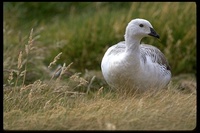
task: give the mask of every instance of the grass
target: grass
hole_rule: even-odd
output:
[[[4,7],[4,25],[5,29],[9,35],[5,36],[5,44],[11,44],[9,45],[5,45],[5,48],[19,46],[18,44],[26,43],[27,42],[26,38],[31,28],[34,28],[36,35],[39,35],[39,42],[35,42],[37,47],[44,51],[47,56],[41,61],[47,65],[58,53],[62,52],[63,55],[58,63],[62,64],[64,61],[68,64],[72,62],[74,63],[74,68],[79,71],[85,72],[85,69],[91,69],[100,70],[100,64],[103,54],[108,47],[120,41],[124,40],[125,27],[130,20],[137,17],[144,18],[150,21],[156,31],[161,37],[159,41],[151,38],[147,38],[143,39],[143,42],[154,45],[163,51],[167,58],[172,68],[173,75],[177,75],[183,73],[196,73],[196,4],[193,2],[145,2],[111,3],[107,2],[81,3],[42,3],[32,2],[34,3],[13,3],[5,2]],[[6,38],[13,35],[12,39]],[[16,16],[10,16],[15,12]],[[179,53],[175,57],[173,53]],[[12,21],[16,21],[15,25]],[[39,57],[45,57],[43,55]]]
[[[169,2],[165,3],[161,2],[149,3],[150,2],[119,3],[121,2],[112,3],[108,2],[104,3],[76,3],[72,2],[66,3],[41,3],[33,2],[27,3],[23,2],[17,3],[4,2],[4,19],[3,23],[4,43],[3,63],[4,73],[3,121],[3,126],[4,130],[192,130],[196,128],[196,49],[196,4],[191,2],[187,3],[177,2]],[[142,40],[156,46],[164,52],[172,68],[173,79],[166,90],[161,90],[157,92],[150,90],[142,94],[119,92],[115,90],[110,90],[109,86],[105,83],[100,70],[100,64],[103,54],[108,47],[122,40],[123,40],[124,30],[127,24],[131,19],[138,17],[147,18],[152,24],[161,37],[159,41],[151,38],[146,38]],[[59,77],[56,68],[60,65],[61,73]]]
[[[196,95],[193,93],[189,93],[185,94],[179,91],[176,91],[177,88],[172,88],[168,90],[164,90],[154,93],[149,91],[142,94],[125,94],[109,91],[103,88],[96,92],[91,92],[88,94],[84,92],[70,91],[68,86],[70,82],[66,84],[54,81],[50,83],[49,82],[45,83],[41,81],[37,81],[23,88],[18,88],[16,92],[9,90],[4,93],[4,129],[7,130],[193,130],[196,126]]]

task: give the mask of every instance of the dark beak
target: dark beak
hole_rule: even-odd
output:
[[[158,38],[159,38],[159,36],[155,31],[154,29],[150,27],[150,31],[151,31],[148,35]]]

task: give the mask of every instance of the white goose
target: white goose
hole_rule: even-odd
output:
[[[149,21],[142,19],[134,19],[127,25],[124,37],[125,37],[125,41],[120,42],[115,45],[110,47],[106,52],[102,60],[101,65],[102,73],[106,81],[111,87],[118,88],[126,89],[127,87],[133,89],[138,89],[139,91],[143,91],[151,88],[156,89],[165,88],[168,84],[171,78],[171,74],[170,67],[163,53],[157,48],[153,46],[145,44],[140,44],[142,38],[150,36],[154,37],[159,38],[159,36],[155,31]]]

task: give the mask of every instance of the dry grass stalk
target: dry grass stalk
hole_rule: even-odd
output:
[[[33,37],[33,29],[32,27],[31,32],[29,38],[28,45],[29,43],[30,47],[32,46],[33,42],[32,35]]]
[[[90,90],[92,84],[96,77],[97,76],[93,76],[91,80],[90,81],[89,85],[88,85],[86,94],[88,94]]]
[[[43,107],[45,110],[48,109],[49,105],[50,106],[51,99],[46,102],[44,107]]]
[[[58,76],[57,80],[60,80],[61,76],[63,75],[66,70],[66,64],[64,63],[61,69],[61,71],[59,77]]]
[[[74,62],[70,63],[66,68],[66,64],[64,63],[61,69],[61,71],[59,77],[58,76],[57,80],[60,80],[61,76],[68,70],[69,70],[69,69],[73,63]]]
[[[33,84],[28,84],[30,85],[23,86],[21,87],[20,92],[21,93],[25,90],[29,89],[33,87]]]
[[[31,50],[33,43],[33,37],[32,39],[33,33],[33,29],[32,27],[31,32],[29,38],[28,43],[29,44],[25,45],[25,50],[27,55],[29,55],[29,51]]]
[[[18,57],[18,69],[20,70],[22,67],[22,58],[23,52],[21,50]]]
[[[25,45],[25,51],[28,56],[29,52],[29,48],[30,50],[29,45]]]
[[[78,86],[84,86],[88,84],[88,81],[81,77],[80,76],[80,80]]]
[[[58,77],[59,76],[61,72],[62,66],[58,66],[58,67],[54,72],[51,78],[51,81],[54,77]]]
[[[104,87],[101,87],[98,91],[97,93],[97,97],[101,96],[99,95],[102,94]]]
[[[48,67],[48,68],[52,68],[50,67],[56,63],[59,58],[60,60],[60,57],[62,53],[61,51],[56,57],[55,56],[53,62],[50,63]]]
[[[22,58],[23,52],[21,50],[18,57],[18,63],[17,67],[18,69],[17,74],[17,78],[15,82],[15,89],[16,87],[17,86],[20,75],[21,71],[20,69],[22,68]]]
[[[31,32],[29,38],[28,45],[25,45],[25,49],[27,56],[26,55],[26,60],[24,74],[22,86],[24,86],[25,81],[26,77],[27,69],[27,64],[30,52],[31,49],[33,44],[33,36],[32,38],[33,34],[33,29],[32,27]]]

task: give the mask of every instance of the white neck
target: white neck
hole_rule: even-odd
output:
[[[137,36],[130,36],[129,34],[125,34],[125,38],[126,50],[127,53],[132,54],[139,52],[139,48],[140,42],[142,38],[141,38]]]

